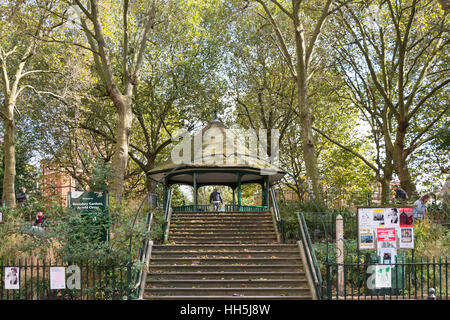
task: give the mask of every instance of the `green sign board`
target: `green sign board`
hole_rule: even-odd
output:
[[[83,216],[86,229],[85,231],[89,233],[95,237],[96,234],[101,234],[102,241],[108,241],[109,237],[109,219],[108,204],[109,200],[107,192],[96,192],[88,191],[80,192],[77,191],[68,193],[68,207],[77,211]]]
[[[69,192],[68,202],[68,207],[71,208],[76,209],[80,212],[85,213],[97,213],[101,212],[106,213],[108,209],[108,194],[105,192],[94,192],[90,191],[82,192],[74,191],[76,192]]]

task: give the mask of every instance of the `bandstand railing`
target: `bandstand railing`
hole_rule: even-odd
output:
[[[267,206],[245,205],[241,205],[225,204],[224,207],[225,212],[254,212],[267,211],[269,210]],[[205,211],[203,212],[213,211],[213,208],[211,204],[197,204],[197,210],[194,209],[194,205],[173,206],[172,208],[173,212],[186,212]]]

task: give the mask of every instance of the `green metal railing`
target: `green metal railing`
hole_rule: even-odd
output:
[[[171,207],[172,196],[173,194],[172,190],[169,189],[167,195],[166,201],[164,205],[164,222],[162,228],[162,235],[161,239],[162,243],[164,243],[168,234],[168,229],[170,225],[170,222],[171,214],[173,210]]]
[[[153,220],[154,212],[149,212],[151,213],[147,213],[146,220],[146,237],[144,238],[142,246],[139,251],[139,258],[138,260],[140,264],[148,265],[151,254],[153,243],[151,239],[151,229]],[[138,272],[135,273],[134,286],[132,290],[136,290],[136,297],[141,299],[143,295],[143,289],[145,284],[147,272],[144,268],[140,268]]]
[[[303,213],[297,213],[298,220],[299,224],[298,228],[299,240],[301,241],[306,257],[306,263],[313,281],[314,288],[316,295],[319,300],[323,299],[325,287],[325,284],[322,278],[320,267],[313,248],[311,239],[307,224]]]
[[[284,219],[281,218],[281,214],[278,205],[276,198],[276,194],[274,189],[270,189],[270,193],[272,201],[272,205],[274,212],[276,222],[278,231],[280,235],[281,244],[286,242],[286,236],[285,223]]]

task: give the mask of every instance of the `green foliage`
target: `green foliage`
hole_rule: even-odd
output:
[[[447,228],[439,224],[433,223],[428,224],[423,221],[414,224],[414,234],[415,250],[417,257],[428,257],[437,256],[437,257],[450,255],[450,230]]]
[[[114,171],[112,167],[111,163],[105,161],[105,159],[98,153],[92,155],[88,152],[84,151],[80,148],[77,148],[81,156],[82,169],[89,178],[87,182],[90,191],[99,192],[109,191],[109,183],[114,175]]]

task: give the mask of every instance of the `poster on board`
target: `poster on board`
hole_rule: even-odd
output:
[[[414,249],[414,229],[412,228],[400,228],[399,241],[399,248],[412,249]]]
[[[358,209],[358,225],[359,229],[370,228],[368,229],[373,229],[373,224],[374,226],[373,219],[373,210],[369,208],[362,208]]]
[[[381,209],[372,209],[372,224],[373,228],[385,227],[385,209],[383,208],[379,208]]]
[[[51,267],[50,270],[50,289],[65,289],[65,268],[63,267]]]
[[[359,229],[359,245],[360,249],[374,249],[374,234],[371,228],[363,228],[363,229]]]
[[[17,267],[6,267],[5,270],[5,289],[18,289],[20,288],[19,277],[19,268]]]
[[[382,264],[390,265],[394,265],[396,261],[397,251],[397,249],[395,248],[379,248],[378,251],[378,255]]]
[[[400,226],[402,228],[412,228],[413,226],[413,208],[407,207],[409,208],[399,208]]]
[[[389,228],[398,228],[399,226],[399,212],[398,208],[385,208],[384,213],[384,227]]]
[[[374,230],[379,227],[384,227],[385,225],[385,209],[383,208],[359,208],[358,211],[358,226],[360,229],[365,228],[370,228]]]
[[[391,271],[392,270],[391,266],[381,265],[376,265],[375,270],[376,274],[375,279],[375,287],[378,288],[390,288],[392,284],[392,280]]]
[[[396,228],[377,228],[377,242],[395,242],[396,240]]]

